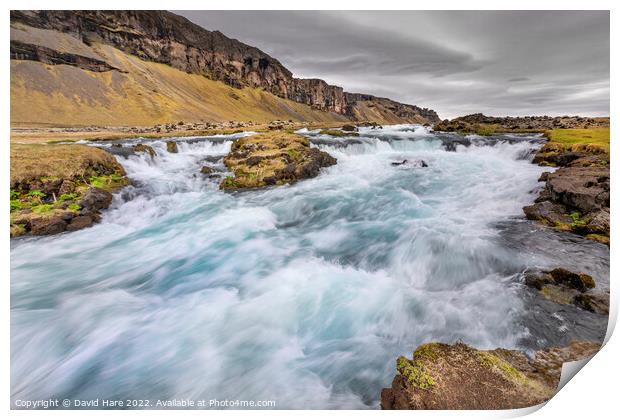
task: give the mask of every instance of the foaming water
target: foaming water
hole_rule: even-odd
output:
[[[463,341],[479,347],[519,347],[534,330],[523,321],[526,302],[515,274],[531,263],[531,254],[505,239],[505,224],[522,215],[522,207],[532,201],[541,169],[525,159],[539,144],[537,138],[494,138],[446,148],[446,140],[420,126],[400,126],[378,129],[362,128],[358,138],[333,139],[308,130],[301,133],[338,159],[338,165],[324,169],[319,177],[289,186],[230,194],[218,190],[219,179],[204,178],[198,171],[205,163],[224,173],[222,159],[236,137],[178,139],[179,154],[167,154],[164,141],[149,141],[158,154],[154,159],[144,155],[117,156],[135,184],[118,194],[100,224],[82,231],[50,237],[13,241],[11,257],[11,374],[13,399],[67,398],[210,399],[276,400],[277,408],[377,408],[381,388],[388,386],[394,373],[394,359],[426,341]],[[539,255],[536,265],[553,265],[555,256]]]

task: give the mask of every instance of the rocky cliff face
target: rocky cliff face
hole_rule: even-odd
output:
[[[368,95],[346,94],[341,87],[330,85],[321,79],[298,79],[278,61],[258,49],[229,38],[218,31],[208,31],[184,18],[166,11],[11,11],[11,23],[47,30],[52,30],[71,35],[87,45],[95,43],[106,44],[147,61],[166,64],[185,72],[202,75],[210,79],[220,81],[237,88],[248,86],[262,88],[276,96],[309,105],[313,108],[345,115],[353,115],[352,110],[360,97],[375,98]],[[70,57],[66,55],[58,58],[61,53],[41,46],[20,42],[11,44],[11,58],[41,61],[51,64],[65,64],[76,65],[85,63],[96,71],[107,70],[106,66],[115,67],[109,63],[87,60],[83,57]],[[432,122],[440,121],[435,112],[391,101],[394,111],[406,116],[412,116],[412,121],[423,119]]]

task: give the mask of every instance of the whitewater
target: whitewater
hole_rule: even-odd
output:
[[[208,137],[176,138],[179,154],[167,153],[165,140],[122,140],[124,145],[148,141],[158,155],[117,155],[133,184],[117,193],[101,223],[85,230],[47,237],[11,241],[11,400],[56,398],[276,400],[276,408],[378,408],[381,388],[390,386],[398,355],[410,356],[416,346],[429,341],[462,342],[481,348],[507,347],[529,350],[578,338],[599,339],[605,326],[603,319],[568,308],[561,310],[528,294],[518,277],[526,267],[563,267],[591,272],[601,288],[609,287],[609,255],[606,247],[569,234],[555,232],[525,220],[521,209],[535,200],[542,168],[531,163],[531,155],[542,145],[541,137],[522,135],[483,137],[436,134],[421,126],[401,125],[360,129],[360,137],[340,139],[301,129],[313,144],[337,158],[337,165],[323,169],[318,177],[287,186],[230,193],[218,189],[219,178],[207,178],[199,170],[207,164],[227,175],[222,160],[236,138],[253,133]],[[85,142],[112,151],[111,143]]]

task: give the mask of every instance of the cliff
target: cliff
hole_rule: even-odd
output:
[[[111,47],[129,56],[138,58],[144,62],[164,64],[187,74],[199,75],[237,89],[259,89],[283,99],[306,105],[315,110],[334,113],[350,119],[366,119],[369,102],[381,110],[375,114],[400,122],[439,122],[436,112],[372,96],[346,93],[341,87],[331,85],[320,79],[298,79],[277,60],[258,49],[227,37],[218,31],[209,31],[180,16],[164,11],[11,11],[11,58],[17,62],[34,61],[50,65],[68,65],[92,72],[131,73],[130,69],[124,68],[118,54],[105,47]]]

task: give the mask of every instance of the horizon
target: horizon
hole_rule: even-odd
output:
[[[219,31],[228,37],[260,49],[279,61],[298,78],[318,78],[351,92],[363,92],[436,111],[442,120],[478,113],[494,116],[554,116],[575,115],[593,117],[606,117],[610,116],[609,101],[609,11],[300,11],[173,11],[209,31]],[[278,31],[264,31],[265,27],[279,27]],[[523,60],[529,60],[528,66],[522,66]]]

